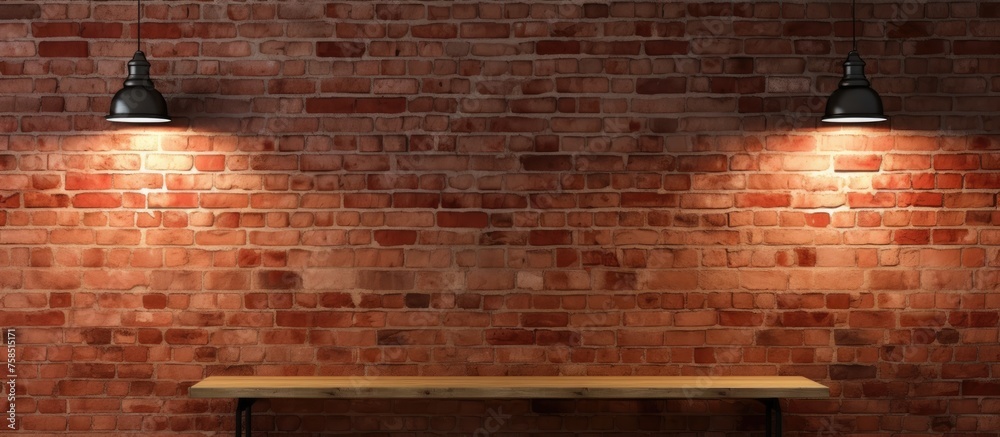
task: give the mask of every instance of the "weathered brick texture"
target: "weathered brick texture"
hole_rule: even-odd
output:
[[[1000,215],[996,210],[1000,181],[1000,5],[990,1],[859,2],[859,48],[892,121],[874,126],[826,126],[817,121],[850,47],[850,2],[591,2],[570,0],[510,2],[362,1],[146,2],[142,44],[176,121],[166,126],[115,126],[102,119],[135,47],[134,3],[124,1],[41,0],[0,4],[0,327],[18,328],[18,426],[25,435],[200,436],[232,433],[232,400],[190,400],[186,388],[206,375],[493,375],[804,375],[830,386],[833,399],[785,401],[787,436],[997,436],[1000,432]],[[253,427],[262,435],[358,434],[459,435],[503,434],[744,435],[763,426],[753,403],[666,401],[402,401],[372,400],[260,402]],[[510,416],[496,429],[483,428],[498,410]]]

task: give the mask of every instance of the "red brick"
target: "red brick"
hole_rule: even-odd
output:
[[[481,212],[439,212],[435,215],[438,226],[448,228],[458,227],[461,228],[485,228],[488,224],[488,214]]]
[[[962,187],[962,175],[956,174],[939,174],[937,177],[937,188],[944,189],[958,189]]]
[[[294,170],[298,168],[299,164],[299,160],[297,156],[289,155],[254,155],[250,161],[250,168],[257,170]]]
[[[195,193],[152,193],[148,195],[148,203],[150,208],[196,208],[199,204],[199,196]]]
[[[70,205],[70,196],[63,194],[48,194],[36,192],[26,192],[24,195],[24,206],[28,208],[41,208],[64,207]],[[13,196],[9,199],[17,200],[17,196]],[[4,205],[9,207],[14,205]]]
[[[589,273],[585,271],[575,271],[570,270],[566,271],[554,271],[546,272],[543,277],[543,288],[551,290],[583,290],[591,288],[592,281]]]
[[[740,208],[778,208],[789,207],[791,204],[791,195],[778,193],[748,193],[744,194],[737,194],[735,198],[736,206]]]
[[[0,233],[0,244],[42,245],[47,241],[47,233],[44,229],[30,230],[10,230],[4,229],[5,232]]]
[[[807,226],[813,227],[817,227],[821,228],[828,227],[831,223],[831,217],[829,213],[812,213],[805,216]]]
[[[445,39],[449,39],[456,38],[458,33],[457,25],[449,24],[437,23],[435,24],[418,25],[410,27],[411,34],[416,38]]]
[[[882,340],[884,331],[876,329],[839,329],[834,332],[834,337],[836,345],[850,346],[873,345],[879,344]]]
[[[93,289],[120,290],[130,290],[139,287],[148,286],[148,280],[145,272],[131,271],[121,271],[113,273],[98,271],[86,271],[83,278],[83,283],[85,287]]]
[[[38,55],[44,57],[57,57],[86,58],[89,56],[88,41],[76,41],[40,41],[38,44]]]
[[[0,20],[27,20],[36,19],[41,16],[41,6],[37,4],[9,4],[0,10]]]
[[[646,55],[659,56],[684,55],[689,52],[688,41],[677,41],[664,40],[660,41],[647,41],[644,45]]]
[[[547,125],[546,120],[537,118],[519,117],[500,117],[490,119],[489,126],[489,132],[539,132],[545,129]],[[461,128],[457,128],[456,131],[465,131]]]
[[[355,104],[355,112],[360,113],[400,113],[406,110],[406,98],[358,98]]]
[[[883,157],[882,169],[886,171],[913,170],[925,170],[931,168],[931,157],[927,155],[906,155],[890,154]]]
[[[438,194],[424,193],[402,193],[398,192],[392,195],[392,205],[396,208],[436,208],[441,205],[442,201]]]
[[[621,194],[621,207],[675,207],[679,205],[679,196],[675,194],[641,193],[626,192]]]
[[[59,393],[65,396],[78,396],[99,395],[104,394],[105,383],[101,381],[91,380],[74,379],[72,380],[62,380],[57,383]]]
[[[193,157],[189,155],[178,155],[156,154],[151,154],[146,157],[145,168],[152,170],[172,170],[183,171],[190,170],[193,166]]]
[[[121,23],[105,22],[81,22],[80,36],[87,39],[102,38],[121,38],[123,35],[123,26]]]
[[[302,287],[302,279],[298,272],[278,270],[267,270],[263,271],[259,271],[254,282],[258,287],[269,290],[276,290],[297,289]]]
[[[825,312],[816,312],[794,311],[781,314],[781,320],[782,326],[791,327],[813,327],[834,326],[835,319],[831,313]]]
[[[252,194],[250,198],[250,206],[257,209],[287,209],[294,208],[299,205],[299,197],[295,194],[278,194],[263,193],[259,194]]]
[[[165,380],[187,381],[200,379],[204,377],[204,369],[201,365],[181,364],[162,364],[157,366],[156,373],[158,378]]]
[[[642,44],[638,41],[615,41],[613,42],[594,42],[583,45],[583,52],[587,54],[602,55],[640,55]]]
[[[551,172],[564,171],[572,169],[573,165],[571,157],[567,155],[527,155],[520,158],[521,164],[526,171],[540,171]]]
[[[733,207],[733,196],[726,194],[683,194],[681,197],[681,207],[685,209],[727,209]]]
[[[867,193],[860,193],[852,192],[848,194],[848,203],[851,208],[888,208],[896,206],[895,194],[887,192]]]
[[[950,319],[949,323],[955,326],[988,327],[996,326],[999,321],[1000,323],[1000,313],[993,311],[979,311],[966,314],[960,313],[952,313]]]
[[[988,380],[972,380],[962,381],[961,390],[963,396],[995,396],[1000,390],[1000,382],[986,379]]]
[[[377,155],[345,155],[342,163],[344,170],[355,171],[386,171],[390,169],[390,166],[388,157]]]
[[[965,187],[972,189],[1000,189],[1000,174],[992,173],[971,173],[965,176]]]
[[[529,244],[538,246],[555,245],[568,245],[572,243],[572,235],[569,231],[557,230],[533,230],[529,232]]]
[[[117,189],[131,189],[154,188],[161,188],[163,185],[163,176],[155,174],[115,174],[113,178],[113,187]]]
[[[882,163],[882,157],[879,155],[843,155],[835,157],[834,166],[835,171],[879,171]]]
[[[876,290],[894,290],[915,289],[919,287],[919,278],[916,271],[892,270],[876,270],[869,273],[869,287]]]
[[[249,198],[244,194],[207,193],[200,195],[200,206],[204,208],[246,208],[249,204]]]
[[[536,44],[536,54],[541,55],[577,54],[581,53],[580,41],[539,41],[534,44]]]
[[[152,245],[189,245],[193,243],[194,232],[182,229],[151,229],[146,232],[146,243]]]
[[[563,327],[568,325],[568,313],[540,312],[523,313],[520,318],[521,320],[521,325],[525,327]]]
[[[898,202],[898,206],[903,207],[913,206],[928,207],[941,207],[944,202],[944,197],[938,193],[902,193],[897,196]]]
[[[122,206],[122,195],[115,193],[83,193],[73,196],[72,203],[74,207],[81,208],[117,208]]]
[[[874,379],[877,375],[877,368],[872,365],[845,364],[830,365],[830,378],[833,380],[845,380],[868,379]]]
[[[702,156],[681,156],[677,158],[677,169],[681,172],[717,172],[726,171],[728,168],[727,158],[723,155],[706,155]]]
[[[637,93],[642,94],[661,94],[684,93],[687,89],[687,80],[684,78],[663,78],[659,79],[637,79],[636,88]]]
[[[885,311],[853,311],[849,314],[848,321],[849,325],[853,328],[892,328],[896,327],[896,319],[893,312]]]
[[[382,290],[409,290],[413,288],[414,280],[414,276],[412,272],[398,271],[364,271],[358,273],[358,284],[361,289]]]
[[[68,376],[72,378],[90,378],[105,379],[114,378],[116,373],[115,364],[97,363],[74,363],[69,367]]]
[[[740,271],[740,283],[743,288],[754,290],[783,290],[788,288],[788,274],[780,271]]]
[[[763,322],[763,316],[758,313],[750,311],[719,311],[719,324],[723,326],[760,326]]]
[[[815,138],[808,136],[769,136],[766,140],[766,147],[768,150],[792,152],[807,152],[816,150],[817,143]]]
[[[322,41],[316,43],[316,55],[320,57],[351,58],[356,58],[361,57],[365,54],[367,49],[364,43],[347,41],[338,41],[326,42]]]
[[[226,157],[223,155],[199,155],[194,157],[194,164],[196,169],[200,171],[221,171],[225,170]]]
[[[992,193],[948,193],[940,197],[942,200],[935,205],[927,205],[930,206],[943,206],[946,208],[991,208],[995,206],[996,202]]]
[[[953,44],[955,55],[989,55],[997,52],[1000,48],[1000,43],[989,41],[965,40],[967,41],[955,41]]]
[[[756,337],[756,344],[764,346],[801,346],[803,342],[802,332],[793,330],[781,330],[769,329],[757,332]]]
[[[110,189],[112,185],[112,174],[95,174],[73,173],[67,173],[66,176],[65,188],[68,190],[95,190]]]
[[[936,170],[977,170],[980,166],[980,159],[978,155],[964,154],[962,155],[936,155],[933,159],[933,168]]]
[[[410,245],[415,243],[417,238],[417,231],[395,230],[376,230],[374,233],[374,239],[380,246],[387,246]]]
[[[334,98],[310,98],[306,100],[306,111],[310,113],[398,113],[406,111],[406,98],[350,98],[336,97]]]
[[[915,311],[911,310],[903,313],[900,316],[900,327],[928,327],[932,326],[939,327],[944,325],[947,319],[945,312],[937,312]]]
[[[932,232],[932,241],[936,244],[975,244],[976,240],[976,234],[966,229],[934,229]]]
[[[59,326],[66,323],[66,314],[61,311],[36,311],[28,312],[6,311],[0,314],[0,324],[10,327],[13,326]]]
[[[461,27],[461,34],[462,38],[506,38],[510,36],[510,25],[503,23],[464,23],[460,25]]]
[[[930,231],[923,229],[901,229],[893,231],[893,241],[898,244],[915,244],[920,245],[930,243]]]
[[[534,344],[534,331],[523,329],[491,329],[486,331],[485,335],[487,344],[494,345],[527,345]]]
[[[193,175],[185,174],[181,175],[175,174],[167,175],[165,181],[168,190],[176,191],[185,190],[207,190],[212,188],[212,175]]]

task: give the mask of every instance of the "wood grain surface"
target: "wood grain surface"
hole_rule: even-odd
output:
[[[651,398],[671,399],[744,398],[829,398],[829,388],[801,376],[450,376],[375,377],[359,376],[211,376],[190,387],[190,396],[197,398],[451,398],[478,399],[505,398],[600,398],[604,399],[619,398],[628,399]]]

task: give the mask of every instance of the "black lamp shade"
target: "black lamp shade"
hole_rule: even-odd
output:
[[[850,51],[844,65],[844,76],[837,89],[830,97],[827,102],[825,114],[821,121],[827,122],[846,123],[886,122],[887,118],[884,113],[881,99],[877,92],[870,87],[870,83],[864,75],[864,68],[865,64],[856,51]]]
[[[163,123],[171,121],[165,99],[155,88],[149,74],[150,65],[142,51],[137,51],[128,64],[129,73],[122,89],[116,93],[111,102],[110,111],[106,119],[113,122],[142,123]]]

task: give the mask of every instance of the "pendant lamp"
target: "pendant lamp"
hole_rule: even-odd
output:
[[[857,52],[856,29],[856,0],[852,0],[852,41],[853,47],[844,63],[844,75],[837,90],[832,93],[827,103],[823,122],[846,123],[862,123],[886,121],[881,99],[877,92],[870,87],[870,82],[865,78],[864,71],[865,63]]]
[[[171,121],[165,99],[155,88],[149,75],[150,65],[141,49],[141,21],[142,11],[141,0],[137,0],[137,50],[132,58],[128,63],[128,75],[121,90],[116,93],[111,102],[109,114],[106,119],[113,122],[138,123],[163,123]]]

